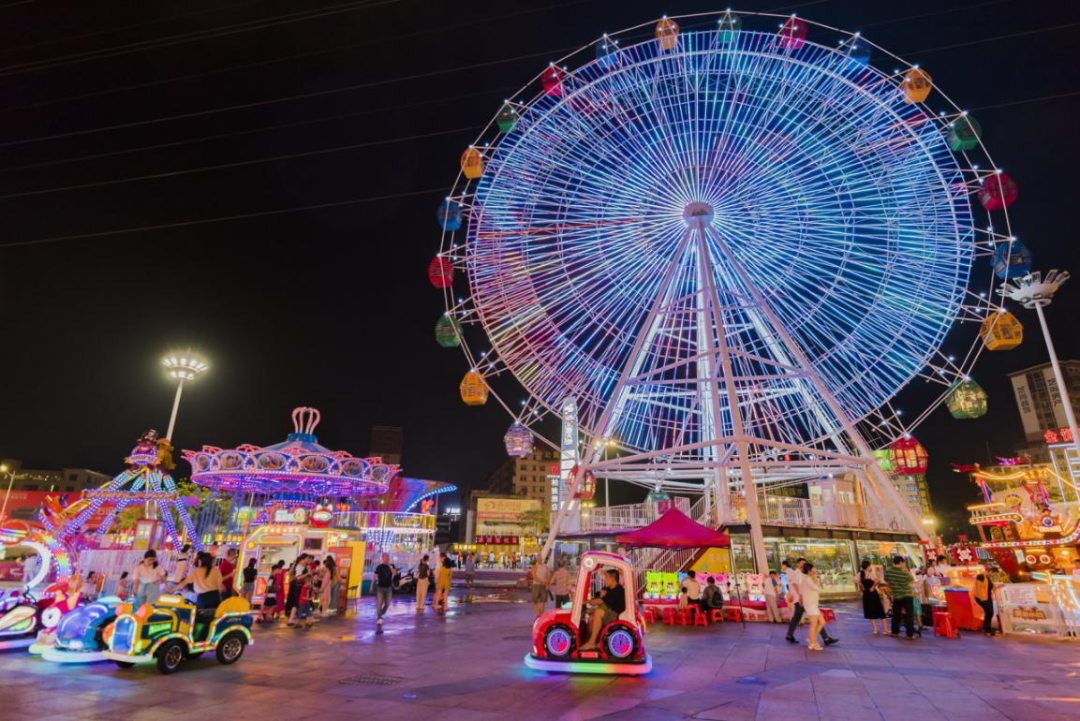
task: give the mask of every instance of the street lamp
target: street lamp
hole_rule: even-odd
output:
[[[7,473],[9,477],[9,480],[2,506],[0,506],[0,522],[6,520],[6,509],[15,477],[14,472],[5,465],[0,465],[0,472]]]
[[[174,429],[183,388],[186,381],[191,381],[209,368],[208,363],[189,349],[185,352],[179,353],[171,353],[161,360],[166,368],[170,377],[177,381],[177,387],[167,432],[165,438],[172,440]]]
[[[1071,400],[1050,334],[1043,308],[1051,303],[1055,293],[1070,277],[1069,272],[1052,269],[1043,277],[1042,272],[1032,272],[1010,282],[1003,283],[998,289],[998,293],[1019,303],[1026,309],[1034,309],[1038,316],[1061,400],[1064,408],[1078,463],[1080,460],[1080,439],[1077,432],[1077,424]],[[1068,464],[1071,472],[1072,464]]]

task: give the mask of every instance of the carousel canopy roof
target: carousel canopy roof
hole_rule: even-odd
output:
[[[296,493],[335,498],[383,494],[400,470],[397,465],[383,463],[379,457],[368,458],[356,457],[344,451],[333,451],[319,444],[313,432],[322,415],[315,408],[295,408],[293,412],[294,431],[284,442],[264,447],[245,444],[231,450],[206,445],[199,451],[184,450],[184,457],[192,467],[192,481],[199,485],[230,493],[250,493],[263,494]]]

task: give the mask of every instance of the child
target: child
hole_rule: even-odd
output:
[[[118,580],[117,587],[117,596],[125,601],[130,594],[130,585],[129,572],[124,570],[121,574]]]
[[[310,628],[312,624],[312,584],[309,576],[305,576],[297,582],[301,583],[299,591],[295,626],[298,628]]]
[[[271,621],[275,618],[277,609],[277,578],[276,580],[277,567],[275,566],[270,575],[267,585],[260,615],[258,621],[263,623]]]
[[[680,593],[678,597],[678,603],[677,608],[680,610],[686,609],[688,607],[689,599],[688,591],[685,586],[680,589]]]

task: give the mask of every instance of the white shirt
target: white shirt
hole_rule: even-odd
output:
[[[777,597],[777,591],[774,580],[770,577],[767,576],[764,580],[763,587],[763,594],[766,596]]]
[[[695,579],[685,578],[682,585],[686,588],[688,599],[693,601],[700,599],[701,589],[700,583]]]
[[[179,558],[175,567],[173,577],[173,582],[178,583],[184,579],[185,579],[189,572],[190,564],[189,560],[186,558]]]
[[[821,586],[811,578],[807,577],[800,573],[801,577],[799,587],[801,598],[801,602],[807,615],[814,616],[821,614],[818,607]]]
[[[134,576],[140,584],[144,584],[159,583],[163,576],[164,571],[160,566],[156,568],[147,565],[143,563],[139,563],[135,569]]]
[[[802,596],[800,586],[803,575],[801,571],[797,569],[792,569],[787,573],[788,587],[793,603],[802,603]]]

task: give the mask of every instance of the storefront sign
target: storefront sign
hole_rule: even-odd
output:
[[[479,498],[477,502],[477,517],[479,521],[519,521],[521,515],[528,512],[539,510],[541,506],[541,501],[534,499]]]
[[[519,536],[509,536],[487,535],[485,536],[478,536],[476,539],[476,544],[481,545],[519,545]]]

